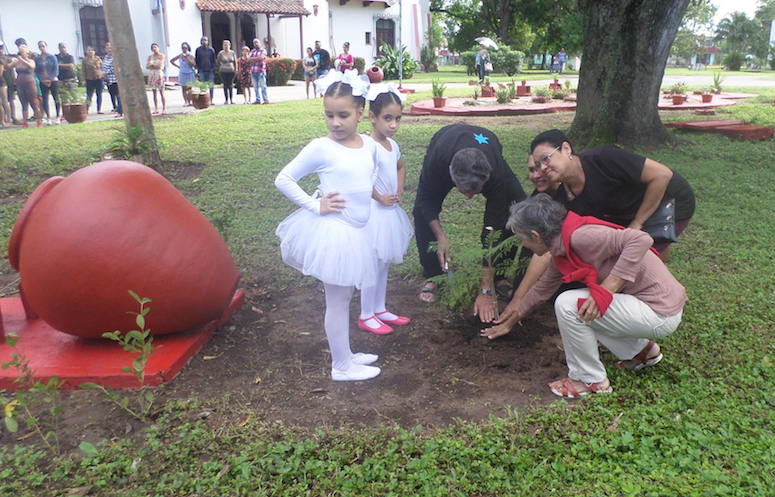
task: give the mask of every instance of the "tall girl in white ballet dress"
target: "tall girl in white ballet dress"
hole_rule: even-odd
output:
[[[369,136],[357,134],[358,123],[363,113],[368,83],[361,80],[355,70],[344,73],[331,71],[328,76],[316,81],[317,92],[324,93],[324,113],[329,135],[313,140],[279,173],[275,181],[276,187],[300,208],[280,223],[276,232],[281,241],[281,251],[284,262],[304,273],[315,277],[324,282],[326,305],[324,326],[332,357],[332,379],[339,381],[366,380],[377,376],[381,369],[370,365],[378,359],[377,355],[351,352],[349,337],[349,305],[355,287],[373,286],[376,281],[376,260],[366,229],[371,207],[371,199],[376,172],[376,144]],[[315,196],[310,196],[297,184],[301,177],[315,173],[321,181]]]
[[[360,329],[377,334],[387,334],[393,331],[392,325],[404,325],[410,323],[411,319],[388,311],[386,307],[386,296],[389,265],[401,263],[413,233],[412,226],[406,213],[399,205],[403,192],[406,173],[405,164],[397,144],[392,138],[399,127],[402,113],[402,103],[401,94],[391,85],[374,85],[369,90],[367,97],[369,104],[369,115],[373,128],[371,136],[377,143],[378,156],[377,165],[377,176],[372,197],[371,214],[367,226],[377,260],[377,272],[376,285],[362,287],[361,292],[361,312],[358,324]]]

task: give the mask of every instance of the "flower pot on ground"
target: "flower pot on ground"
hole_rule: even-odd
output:
[[[84,103],[82,104],[62,104],[62,114],[66,121],[73,124],[77,123],[81,123],[86,121],[88,113],[88,105]]]
[[[679,105],[683,104],[686,98],[686,96],[682,95],[672,95],[672,101],[673,105]]]
[[[63,88],[59,90],[59,96],[62,107],[62,113],[65,120],[70,123],[81,123],[86,121],[88,113],[88,104],[84,94],[73,89]]]
[[[434,108],[440,108],[445,106],[446,104],[446,98],[444,97],[433,97],[433,100]]]
[[[535,103],[543,103],[550,102],[551,98],[549,89],[545,88],[539,88],[535,90],[535,96],[532,97],[531,101]]]
[[[493,87],[489,86],[482,86],[481,91],[481,96],[484,97],[494,97],[495,95],[495,90]]]
[[[381,68],[377,66],[373,66],[368,69],[367,74],[369,80],[372,84],[381,82],[383,80],[384,76],[383,72]]]
[[[208,108],[211,102],[209,93],[211,86],[209,82],[203,81],[195,81],[187,85],[189,88],[189,94],[191,98],[192,104],[196,109],[203,109]]]
[[[197,109],[207,109],[210,105],[210,97],[208,92],[203,94],[191,94],[192,101],[192,105]]]
[[[709,93],[704,93],[701,95],[702,103],[710,103],[712,102],[713,94]]]
[[[441,83],[440,80],[436,78],[432,80],[432,96],[435,98],[439,98],[443,97],[445,92],[446,88],[445,84]]]

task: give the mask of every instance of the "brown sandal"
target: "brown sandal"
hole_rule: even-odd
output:
[[[585,383],[567,377],[548,384],[549,388],[554,394],[564,398],[574,399],[594,393],[612,393],[612,387],[607,379],[597,383]],[[581,383],[586,389],[577,389],[575,382]]]
[[[438,284],[431,282],[426,282],[418,294],[418,298],[421,302],[428,303],[434,303],[437,299]],[[422,297],[423,294],[429,294],[430,296],[427,300]]]
[[[658,346],[655,342],[649,341],[645,347],[636,355],[632,359],[619,361],[615,363],[615,366],[621,368],[633,371],[638,371],[647,367],[654,366],[664,358],[660,351],[656,356],[650,357],[649,356],[653,349]]]

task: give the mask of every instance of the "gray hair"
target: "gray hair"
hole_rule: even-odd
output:
[[[492,167],[487,158],[482,151],[476,148],[471,147],[464,148],[455,153],[451,161],[449,168],[452,179],[464,193],[477,193],[480,189],[488,180],[492,171]]]
[[[532,231],[538,232],[544,243],[548,245],[554,238],[560,235],[562,225],[567,215],[567,209],[561,204],[553,200],[546,193],[540,193],[521,202],[513,204],[510,208],[510,215],[506,225],[512,231],[529,237]]]

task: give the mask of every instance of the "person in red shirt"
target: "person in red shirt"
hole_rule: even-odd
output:
[[[553,263],[515,307],[508,307],[491,328],[481,331],[482,336],[493,339],[506,334],[537,305],[549,299],[563,282],[582,281],[588,288],[567,290],[558,296],[554,307],[569,370],[568,377],[548,384],[552,392],[565,398],[574,398],[591,393],[607,393],[612,390],[596,344],[601,343],[620,359],[616,365],[634,371],[657,364],[662,358],[660,346],[650,339],[662,338],[676,330],[681,321],[684,305],[687,299],[685,290],[652,249],[652,238],[641,230],[626,228],[589,216],[579,216],[545,194],[539,194],[512,206],[507,226],[519,237],[523,245],[539,256],[550,253]]]

